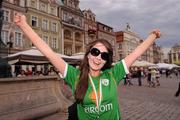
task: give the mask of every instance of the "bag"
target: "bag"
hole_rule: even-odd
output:
[[[77,109],[77,101],[75,101],[72,105],[68,107],[68,120],[78,120]]]

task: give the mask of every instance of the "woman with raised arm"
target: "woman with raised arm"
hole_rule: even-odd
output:
[[[78,70],[72,66],[67,64],[63,59],[56,55],[56,53],[52,51],[50,47],[36,34],[27,23],[24,15],[17,14],[14,19],[15,23],[19,26],[33,43],[50,61],[59,71],[65,80],[72,89],[73,94],[77,102],[77,116],[79,120],[92,120],[96,119],[103,120],[119,120],[121,119],[119,107],[118,100],[117,86],[122,79],[128,72],[128,70],[131,65],[140,55],[144,53],[149,46],[158,38],[160,37],[160,30],[156,29],[152,31],[145,41],[141,44],[129,55],[122,60],[117,63],[113,66],[111,66],[112,62],[113,54],[113,50],[111,44],[105,40],[102,39],[94,41],[87,46],[86,53]]]

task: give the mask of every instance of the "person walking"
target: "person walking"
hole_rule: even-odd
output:
[[[131,73],[130,73],[126,75],[127,85],[131,86],[132,85],[133,85],[131,81]]]
[[[160,74],[160,73],[158,69],[156,69],[156,86],[160,86],[160,80],[159,82]]]
[[[138,76],[138,85],[141,86],[142,86],[142,80],[143,72],[143,68],[138,68],[137,74]]]
[[[151,87],[155,87],[156,83],[155,85],[156,79],[156,71],[153,67],[153,69],[151,69],[151,82],[153,86]]]
[[[178,87],[178,88],[175,94],[175,97],[178,97],[180,94],[180,81]]]
[[[151,78],[151,69],[148,69],[147,78],[148,87],[152,87],[153,86]]]
[[[113,50],[111,44],[107,41],[102,39],[94,41],[87,46],[85,54],[79,69],[72,66],[67,63],[50,48],[33,30],[27,23],[24,15],[17,13],[14,18],[15,24],[20,27],[25,34],[31,41],[49,60],[57,69],[59,73],[71,88],[77,102],[77,118],[80,120],[92,120],[96,119],[103,120],[120,120],[121,118],[119,107],[118,98],[117,87],[124,76],[128,73],[128,69],[137,58],[144,53],[149,46],[158,38],[160,37],[160,30],[156,29],[151,32],[144,42],[139,45],[133,52],[117,63],[112,67],[113,57]]]

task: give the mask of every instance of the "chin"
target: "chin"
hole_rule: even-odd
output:
[[[103,65],[99,65],[101,66],[92,66],[91,69],[95,71],[100,71],[102,69]]]

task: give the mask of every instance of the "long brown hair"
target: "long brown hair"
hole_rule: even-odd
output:
[[[89,67],[88,59],[88,55],[92,47],[98,43],[102,43],[107,49],[109,54],[109,58],[106,62],[104,66],[103,66],[101,70],[103,71],[103,70],[111,68],[111,67],[113,60],[113,50],[111,44],[107,41],[103,39],[98,39],[100,40],[96,40],[90,43],[86,48],[86,52],[84,56],[84,60],[83,58],[81,65],[80,66],[80,72],[81,70],[80,74],[79,81],[76,87],[75,93],[75,97],[76,101],[80,102],[78,103],[83,103],[83,100],[87,90],[88,86],[88,76],[90,68]]]

